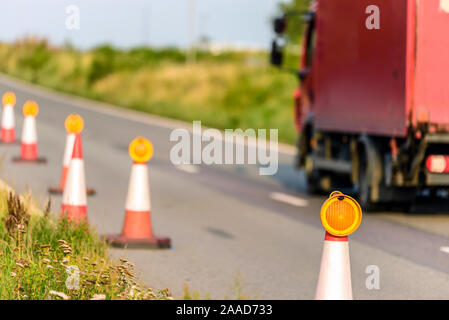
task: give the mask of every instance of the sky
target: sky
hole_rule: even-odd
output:
[[[0,41],[11,41],[25,35],[37,35],[47,37],[52,43],[61,44],[68,40],[77,47],[86,49],[100,44],[109,43],[122,48],[127,48],[139,45],[188,47],[193,39],[199,39],[201,35],[205,35],[216,43],[259,48],[268,48],[272,36],[271,19],[278,11],[278,4],[284,0],[19,0],[9,1],[1,0],[0,7],[2,14],[0,21]],[[79,10],[79,29],[68,29],[65,24],[70,14],[66,13],[67,6],[75,5]],[[192,11],[190,4],[194,3]]]

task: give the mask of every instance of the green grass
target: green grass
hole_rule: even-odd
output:
[[[279,129],[279,140],[293,144],[296,139],[293,123],[292,97],[297,81],[291,74],[284,73],[269,66],[267,52],[227,52],[216,55],[205,52],[199,52],[197,62],[193,64],[186,64],[185,52],[175,49],[135,48],[131,50],[120,50],[105,45],[85,52],[79,51],[69,46],[61,48],[55,47],[43,40],[29,38],[10,44],[0,44],[0,71],[18,78],[61,91],[145,112],[187,121],[202,120],[204,125],[221,129],[232,128],[252,128]]]
[[[235,275],[233,279],[229,284],[227,294],[221,299],[228,300],[251,300],[260,299],[259,294],[253,295],[249,295],[245,290],[245,276],[238,270]],[[213,300],[210,293],[203,293],[198,290],[192,290],[189,285],[185,282],[182,299],[185,300]]]
[[[0,195],[0,299],[27,299],[170,299],[170,294],[168,290],[154,290],[138,283],[134,274],[135,265],[123,258],[118,262],[114,262],[108,257],[106,244],[100,240],[90,227],[84,224],[75,224],[63,219],[54,219],[50,213],[49,204],[42,214],[30,214],[26,204],[16,195],[2,191]],[[78,286],[74,278],[69,275],[73,272],[70,266],[76,266],[80,272]]]

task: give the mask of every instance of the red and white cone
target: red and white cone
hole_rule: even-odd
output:
[[[352,290],[350,264],[348,237],[336,237],[326,232],[322,256],[320,272],[316,292],[315,299],[320,300],[352,300]]]
[[[45,163],[46,159],[38,156],[37,130],[36,127],[36,116],[38,112],[38,107],[36,103],[32,101],[28,101],[23,108],[24,116],[25,116],[23,125],[21,143],[21,148],[20,157],[13,158],[13,161],[18,162],[28,162]]]
[[[73,133],[69,133],[66,138],[66,145],[64,153],[63,162],[63,168],[60,183],[61,194],[64,189],[65,184],[71,158],[76,134]]]
[[[63,158],[63,166],[59,186],[55,187],[49,187],[47,191],[51,194],[62,194],[66,183],[67,175],[74,145],[76,133],[81,133],[83,126],[83,121],[80,115],[72,114],[66,118],[66,122],[65,124],[67,132],[66,142],[65,147]],[[91,188],[87,188],[87,195],[93,195],[97,192]]]
[[[3,109],[1,125],[1,139],[0,137],[2,143],[12,143],[16,142],[15,123],[14,107],[16,100],[14,93],[10,92],[4,93],[3,100],[4,107]]]
[[[130,144],[130,152],[135,162],[132,167],[125,209],[125,218],[121,235],[110,235],[105,237],[107,241],[113,246],[122,247],[157,248],[169,248],[171,245],[171,240],[166,237],[159,237],[154,235],[151,220],[151,213],[150,190],[148,178],[148,168],[146,163],[152,155],[152,147],[148,140],[138,140],[143,138],[137,138]],[[133,143],[138,148],[137,155],[132,153]]]
[[[58,187],[49,187],[48,191],[52,194],[61,194],[63,193],[68,171],[71,158],[76,134],[72,133],[68,133],[66,139],[65,149],[63,159],[63,165],[62,172],[59,185]]]
[[[78,132],[75,136],[74,146],[67,174],[67,178],[63,194],[61,213],[63,217],[65,217],[72,221],[79,223],[82,222],[87,222],[87,200],[85,178],[85,171],[82,150],[82,141],[81,136]]]
[[[353,300],[352,290],[348,240],[348,235],[352,233],[359,227],[362,217],[362,212],[358,203],[352,198],[337,191],[332,193],[328,200],[322,205],[320,216],[322,224],[326,230],[320,270],[318,282],[316,290],[315,299],[320,300]]]

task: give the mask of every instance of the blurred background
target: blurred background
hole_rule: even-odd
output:
[[[384,193],[397,202],[366,214],[372,186],[385,187],[370,170],[408,173],[409,161],[425,173],[431,171],[423,155],[414,144],[424,136],[417,130],[395,140],[397,133],[381,136],[374,129],[369,147],[383,155],[365,160],[365,145],[350,144],[367,130],[348,130],[361,123],[353,113],[372,111],[364,120],[375,129],[381,128],[385,119],[393,119],[394,102],[377,104],[375,100],[403,94],[391,84],[401,83],[399,68],[406,63],[399,59],[402,48],[396,39],[407,40],[397,27],[406,20],[405,4],[418,4],[425,9],[420,21],[440,21],[443,31],[449,17],[438,7],[447,1],[431,0],[425,2],[376,0],[391,17],[379,36],[362,25],[353,33],[355,22],[364,21],[369,0],[323,0],[326,15],[316,15],[340,28],[326,28],[330,45],[324,58],[331,67],[320,70],[333,81],[325,98],[334,103],[334,114],[322,112],[333,120],[347,120],[340,133],[315,131],[312,126],[302,125],[314,95],[311,68],[314,52],[315,16],[309,9],[311,0],[39,0],[16,0],[0,2],[0,86],[2,92],[13,91],[17,94],[16,117],[18,130],[23,127],[19,107],[28,99],[36,100],[41,107],[38,119],[39,152],[49,159],[46,167],[22,166],[3,160],[12,149],[8,146],[1,147],[0,170],[3,179],[20,192],[32,190],[35,198],[42,203],[48,199],[47,188],[58,182],[64,146],[64,119],[72,112],[80,113],[87,120],[82,144],[85,151],[87,184],[99,191],[94,197],[89,197],[89,222],[101,234],[117,233],[121,227],[131,160],[127,154],[129,142],[137,136],[147,136],[154,144],[155,154],[150,163],[152,214],[156,232],[173,238],[174,249],[165,251],[127,251],[126,255],[141,269],[143,280],[155,287],[170,287],[175,297],[186,296],[189,286],[213,297],[308,299],[313,298],[318,276],[324,231],[320,221],[320,207],[334,188],[365,200],[363,223],[351,239],[354,296],[361,299],[447,298],[449,294],[449,218],[447,214],[449,191],[421,188],[413,189],[391,174],[384,176],[389,185]],[[203,125],[220,129],[253,128],[278,129],[280,142],[295,145],[301,132],[299,148],[282,144],[279,149],[279,170],[274,176],[261,176],[256,165],[205,165],[174,166],[170,159],[170,133],[181,124],[132,112],[125,108],[186,121],[201,120]],[[435,66],[436,57],[448,69],[445,38],[429,23],[427,38],[417,31],[421,49],[430,66]],[[447,92],[444,81],[434,81],[436,75],[443,75],[444,68],[429,69],[424,63],[426,89],[438,89],[435,110],[448,117],[441,99]],[[449,124],[443,141],[428,153],[449,182]],[[124,108],[102,108],[97,104],[24,84],[16,79]],[[382,273],[381,290],[367,288],[367,266],[377,266]],[[277,40],[284,63],[272,65]],[[287,23],[287,30],[274,34],[273,21]],[[305,32],[306,55],[300,65],[302,36]],[[340,108],[349,100],[354,108],[345,114]],[[399,185],[402,199],[390,187],[393,181]],[[54,196],[52,202],[56,213],[60,207],[60,198]],[[402,114],[397,120],[402,127],[410,119]],[[123,251],[114,248],[112,255],[121,258]],[[377,56],[381,52],[391,63]],[[377,165],[380,158],[387,165]],[[376,45],[389,48],[382,51]]]
[[[39,5],[30,0],[0,3],[0,9],[6,13],[0,23],[0,71],[44,86],[138,110],[189,121],[200,118],[205,125],[221,128],[279,128],[280,141],[294,144],[295,138],[292,117],[292,93],[297,84],[296,78],[290,74],[278,72],[269,66],[268,51],[273,34],[272,27],[272,18],[286,10],[307,8],[309,0],[247,0],[243,1],[203,0],[179,0],[159,1],[155,0],[113,1],[56,1],[47,0],[39,1]],[[286,65],[297,68],[300,51],[300,25],[299,20],[290,21],[290,41],[287,50]],[[67,12],[72,5],[79,9],[79,28],[71,29],[66,27],[66,21],[72,12]]]

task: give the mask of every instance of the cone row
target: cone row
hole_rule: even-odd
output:
[[[150,192],[147,163],[153,155],[153,148],[151,143],[143,137],[138,137],[130,143],[130,155],[134,162],[132,166],[126,203],[124,221],[121,234],[105,236],[105,238],[111,245],[123,247],[168,248],[172,245],[170,239],[166,237],[158,237],[154,235],[151,220],[151,211]],[[65,126],[67,134],[62,166],[61,178],[58,186],[49,188],[50,193],[62,194],[61,216],[76,223],[88,223],[87,194],[94,194],[95,190],[86,188],[86,180],[82,146],[82,137],[81,133],[84,127],[84,122],[81,116],[72,113],[65,119]],[[33,101],[27,101],[23,107],[24,120],[22,131],[20,156],[14,158],[14,162],[31,162],[44,163],[45,159],[39,157],[36,118],[39,109],[37,103]],[[0,140],[4,143],[15,143],[15,122],[14,113],[15,95],[10,92],[3,96],[4,105]]]

